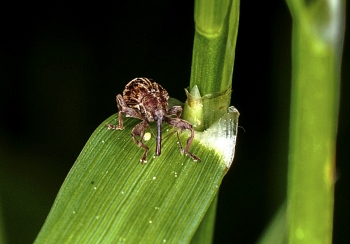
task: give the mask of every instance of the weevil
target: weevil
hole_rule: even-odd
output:
[[[124,130],[123,121],[123,113],[127,117],[137,118],[137,119],[143,120],[133,128],[131,133],[133,141],[144,150],[143,157],[139,160],[143,163],[147,162],[147,154],[149,149],[143,142],[144,135],[151,122],[156,122],[157,126],[156,145],[155,153],[157,156],[161,155],[162,133],[162,123],[165,122],[177,129],[181,132],[186,129],[190,130],[191,134],[187,141],[185,149],[182,146],[178,135],[178,131],[176,131],[180,147],[181,154],[185,153],[195,161],[199,162],[200,158],[188,151],[194,138],[194,130],[192,125],[188,122],[180,118],[182,111],[182,106],[174,106],[168,109],[168,104],[169,94],[162,86],[153,80],[148,78],[135,78],[126,85],[123,93],[116,96],[119,113],[118,118],[119,125],[107,124],[108,129],[120,130]]]

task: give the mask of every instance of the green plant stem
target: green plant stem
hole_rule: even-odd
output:
[[[235,53],[236,41],[238,31],[239,9],[239,0],[226,0],[220,1],[212,0],[210,1],[200,0],[195,1],[195,17],[196,29],[194,43],[191,78],[190,89],[197,85],[201,94],[213,94],[226,91],[231,85],[231,83]]]
[[[214,122],[226,113],[230,104],[231,98],[232,74],[235,54],[236,40],[238,31],[239,11],[240,0],[225,0],[221,1],[213,0],[195,0],[195,32],[192,63],[191,78],[188,96],[184,109],[183,117],[195,126],[196,130],[205,130]],[[215,223],[214,218],[216,210],[217,195],[211,206],[204,217],[205,222],[201,224],[192,240],[192,243],[203,243],[203,238],[211,241]]]
[[[228,0],[220,1],[212,0],[208,1],[202,0],[195,1],[195,24],[196,30],[195,32],[190,87],[189,93],[193,99],[188,98],[184,110],[183,117],[191,123],[195,125],[196,129],[201,131],[206,129],[215,121],[221,117],[226,113],[231,101],[231,90],[233,66],[235,54],[236,40],[238,31],[239,9],[239,0]]]
[[[343,38],[343,17],[344,1],[333,1],[333,6],[326,1],[314,1],[307,4],[307,1],[298,1],[288,0],[293,19],[293,26],[292,55],[293,63],[291,105],[289,161],[287,210],[289,233],[289,243],[332,243],[332,233],[335,169],[335,149],[338,115],[340,80],[340,71],[341,53]]]

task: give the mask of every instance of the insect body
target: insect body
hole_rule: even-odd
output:
[[[126,85],[122,95],[118,94],[116,98],[119,111],[119,125],[106,124],[108,129],[123,130],[123,113],[127,117],[131,117],[143,120],[134,127],[131,133],[134,142],[140,147],[144,149],[144,153],[140,161],[143,163],[147,162],[146,159],[149,148],[143,143],[143,138],[146,130],[150,122],[156,122],[157,126],[156,149],[155,153],[158,157],[161,153],[162,131],[162,122],[165,122],[180,130],[180,132],[186,129],[190,130],[191,134],[187,141],[185,149],[183,149],[180,143],[180,151],[191,157],[195,161],[201,161],[198,157],[189,152],[189,148],[194,138],[194,129],[190,123],[180,118],[182,111],[181,106],[174,106],[168,110],[168,102],[169,96],[167,91],[160,85],[151,79],[145,78],[135,78]],[[139,141],[135,136],[139,136]],[[179,136],[178,139],[180,141]]]

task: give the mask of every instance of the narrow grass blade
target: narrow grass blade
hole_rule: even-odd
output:
[[[191,244],[208,244],[212,243],[214,237],[215,221],[216,214],[216,210],[218,199],[218,195],[216,195],[209,208],[206,214],[200,224],[196,232],[191,241]]]
[[[261,237],[257,244],[283,244],[287,243],[287,230],[286,232],[287,227],[286,208],[286,204],[284,203],[278,210]]]
[[[223,177],[227,171],[227,165],[222,154],[214,149],[201,144],[198,140],[194,141],[191,147],[191,152],[200,157],[202,161],[198,163],[180,153],[176,135],[171,127],[164,127],[162,154],[158,157],[154,157],[155,143],[154,137],[145,143],[150,147],[147,165],[139,162],[144,151],[136,146],[131,137],[130,131],[139,121],[131,118],[125,119],[124,131],[110,131],[105,127],[105,123],[116,123],[117,115],[113,115],[98,127],[87,143],[64,182],[47,219],[35,243],[167,243],[189,243],[216,194]],[[186,142],[188,137],[187,133],[181,133],[182,145]]]

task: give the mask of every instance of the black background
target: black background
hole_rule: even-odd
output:
[[[43,5],[23,4],[3,6],[1,15],[0,92],[0,196],[8,243],[32,243],[39,231],[49,211],[61,184],[90,135],[102,121],[117,111],[115,95],[121,92],[128,81],[136,77],[147,77],[155,79],[167,89],[171,96],[185,101],[184,89],[189,83],[194,32],[193,12],[195,7],[192,1],[139,1],[118,2],[111,4],[71,4],[59,3]],[[241,112],[240,124],[246,131],[240,129],[234,164],[226,176],[220,189],[215,237],[215,243],[255,243],[286,195],[286,185],[290,88],[291,29],[292,21],[286,3],[282,1],[257,1],[253,4],[248,1],[242,1],[233,80],[232,104]],[[337,152],[337,175],[334,226],[334,243],[342,243],[350,238],[347,231],[350,225],[349,198],[349,101],[349,47],[346,35],[342,71],[342,83]]]

